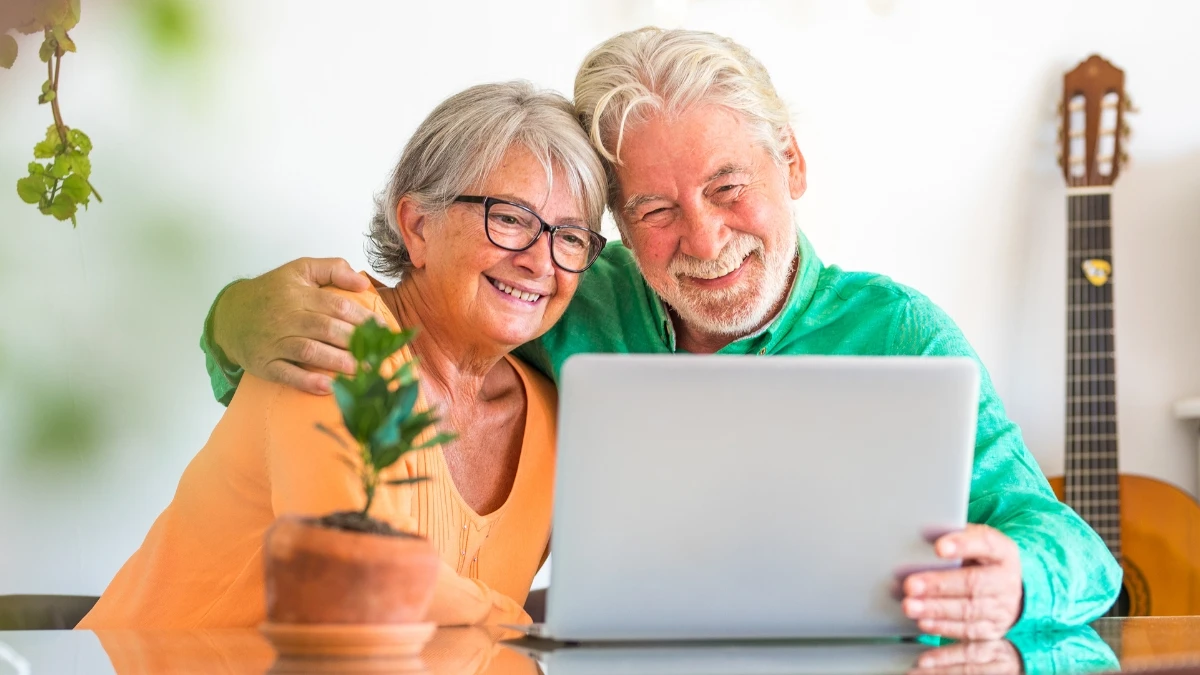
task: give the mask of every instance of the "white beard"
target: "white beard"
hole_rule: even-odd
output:
[[[767,256],[761,239],[745,233],[737,233],[716,260],[704,261],[680,253],[670,263],[668,269],[674,280],[670,288],[654,288],[690,329],[703,334],[742,337],[756,332],[771,318],[769,314],[789,289],[789,283],[796,260],[796,238],[793,229],[793,237],[771,256]],[[687,278],[712,279],[730,273],[742,264],[749,266],[741,273],[745,276],[733,287],[716,290],[705,290],[688,283]]]

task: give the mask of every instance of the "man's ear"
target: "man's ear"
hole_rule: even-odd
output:
[[[806,162],[800,150],[793,129],[789,126],[787,130],[787,142],[784,153],[784,157],[786,164],[789,193],[792,199],[799,199],[806,192]]]
[[[411,197],[405,196],[400,199],[396,209],[396,221],[399,232],[404,242],[413,266],[418,269],[423,268],[426,255],[426,243],[424,235],[424,229],[426,222],[425,214]]]

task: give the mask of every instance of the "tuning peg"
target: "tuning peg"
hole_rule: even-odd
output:
[[[1119,132],[1122,139],[1129,139],[1131,135],[1131,128],[1127,123],[1122,122]]]
[[[1056,154],[1056,164],[1060,167],[1065,169],[1066,168],[1063,154],[1060,152]]]
[[[1123,168],[1127,166],[1129,162],[1129,156],[1126,152],[1122,151],[1118,158],[1118,166]]]
[[[1132,114],[1136,114],[1140,113],[1140,109],[1135,106],[1130,96],[1127,93],[1123,99],[1123,106],[1124,112]]]

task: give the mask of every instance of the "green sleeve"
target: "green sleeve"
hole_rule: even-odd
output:
[[[996,527],[1019,546],[1024,586],[1024,609],[1014,630],[1049,629],[1086,624],[1102,615],[1115,602],[1121,586],[1122,570],[1102,540],[1073,510],[1058,500],[1025,444],[1018,426],[1008,419],[987,371],[952,319],[928,299],[914,292],[892,327],[889,353],[971,357],[980,365],[981,385],[968,521]]]
[[[223,405],[228,406],[236,390],[244,372],[241,367],[231,362],[216,343],[213,334],[213,322],[215,309],[224,292],[237,281],[225,286],[217,295],[205,319],[199,345],[205,355],[205,360],[214,396]]]
[[[1026,632],[1010,636],[1009,640],[1021,655],[1025,674],[1030,675],[1060,675],[1118,671],[1120,667],[1119,659],[1105,641],[1090,627],[1082,626],[1058,632]]]

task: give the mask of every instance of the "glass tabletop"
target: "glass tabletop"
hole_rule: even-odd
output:
[[[16,674],[205,673],[231,674],[381,672],[428,673],[432,675],[536,674],[561,675],[624,675],[858,673],[1086,673],[1200,664],[1200,617],[1102,620],[1091,627],[1056,633],[1013,635],[1007,640],[988,643],[935,644],[897,641],[860,641],[609,645],[562,647],[520,639],[515,634],[497,629],[461,628],[439,630],[418,659],[330,659],[278,660],[266,639],[255,630],[157,631],[22,631],[0,632],[0,675]]]

